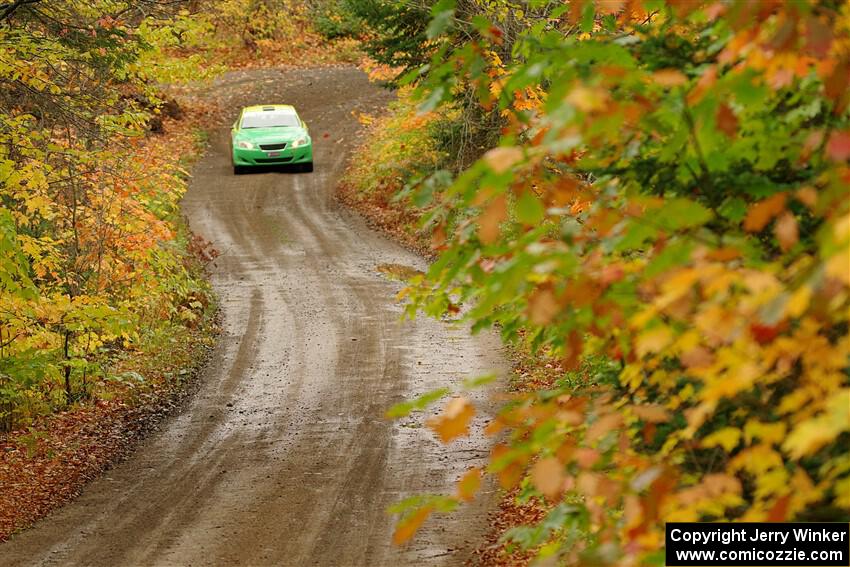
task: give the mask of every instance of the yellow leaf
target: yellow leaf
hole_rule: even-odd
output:
[[[448,402],[442,414],[439,416],[428,420],[427,425],[437,433],[443,443],[447,443],[457,437],[468,435],[469,431],[469,423],[475,413],[475,409],[468,399],[461,397],[456,397]]]
[[[788,490],[789,475],[785,468],[781,467],[775,467],[754,477],[756,486],[756,494],[759,499],[768,499],[777,495],[782,495],[787,494]]]
[[[790,317],[795,318],[799,317],[805,312],[809,305],[812,294],[811,288],[807,285],[803,285],[795,291],[790,298],[785,307],[786,314]]]
[[[843,508],[850,508],[850,477],[846,477],[836,482],[834,489],[836,497],[836,505]]]
[[[850,250],[846,246],[839,250],[826,261],[826,272],[829,276],[838,280],[850,287]]]
[[[731,452],[739,444],[742,434],[741,430],[733,427],[726,427],[712,433],[703,439],[702,443],[703,447],[709,448],[713,447],[720,446],[727,452]]]
[[[726,506],[734,505],[740,502],[741,485],[739,480],[735,477],[727,474],[717,473],[706,475],[700,483],[683,489],[676,494],[676,503],[693,511],[701,510],[705,512],[713,510],[715,514],[721,513]]]
[[[742,391],[749,389],[756,380],[764,377],[766,369],[756,364],[757,360],[753,360],[747,351],[743,349],[730,347],[716,351],[717,363],[730,370],[705,378],[705,387],[701,393],[701,397],[706,400],[717,401],[723,398],[730,398]]]
[[[823,499],[823,488],[815,485],[812,480],[804,471],[801,467],[797,467],[790,481],[791,488],[790,492],[791,498],[791,502],[789,508],[789,514],[793,516],[802,511],[810,508],[811,504]]]
[[[773,468],[785,466],[781,455],[767,444],[759,444],[741,451],[729,462],[729,471],[736,471],[743,470],[755,476],[763,475]]]
[[[665,347],[670,344],[673,338],[672,332],[665,326],[661,326],[648,331],[643,332],[637,339],[636,349],[638,356],[643,356],[647,354],[661,351]]]
[[[835,439],[839,434],[850,429],[850,388],[845,388],[833,394],[827,402],[826,411],[797,425],[791,432],[783,445],[783,449],[796,459],[813,454],[822,447]]]
[[[663,293],[656,303],[657,307],[662,308],[679,299],[684,295],[689,293],[693,290],[695,283],[699,280],[700,274],[696,269],[681,269],[672,274],[664,283],[662,287]]]
[[[765,423],[752,419],[746,423],[744,428],[745,440],[749,445],[754,439],[758,439],[766,443],[775,444],[781,442],[785,437],[787,429],[785,422]]]

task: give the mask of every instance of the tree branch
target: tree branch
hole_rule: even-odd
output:
[[[35,4],[42,0],[15,0],[12,2],[4,4],[0,4],[0,22],[10,18],[18,8],[26,5]]]

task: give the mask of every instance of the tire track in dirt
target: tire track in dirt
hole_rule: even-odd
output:
[[[211,151],[197,166],[183,207],[194,230],[210,240],[222,252],[211,275],[225,315],[223,335],[196,393],[183,412],[167,422],[125,461],[88,486],[77,500],[0,547],[0,565],[286,565],[460,565],[484,535],[489,494],[454,515],[429,521],[409,547],[391,547],[392,520],[385,512],[387,505],[420,492],[448,492],[467,467],[485,462],[488,441],[476,436],[443,447],[423,425],[425,415],[389,423],[382,413],[394,403],[466,377],[504,368],[496,336],[470,337],[465,330],[425,318],[403,323],[394,297],[400,286],[383,278],[375,268],[385,262],[424,268],[422,260],[368,229],[360,219],[337,207],[331,196],[359,127],[351,112],[375,112],[390,98],[354,68],[324,68],[300,70],[251,70],[228,73],[205,94],[223,101],[236,112],[240,105],[280,100],[297,105],[315,138],[315,174],[268,172],[234,177],[230,168],[226,127],[213,136]]]

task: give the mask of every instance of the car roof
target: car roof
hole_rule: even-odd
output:
[[[295,108],[291,105],[283,104],[272,104],[268,105],[256,105],[248,106],[243,108],[243,113],[248,113],[268,111],[275,111],[296,114]]]

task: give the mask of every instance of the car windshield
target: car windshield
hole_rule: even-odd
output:
[[[252,128],[263,128],[300,126],[300,122],[296,114],[292,112],[268,111],[259,112],[245,113],[242,119],[241,128],[245,129]]]

